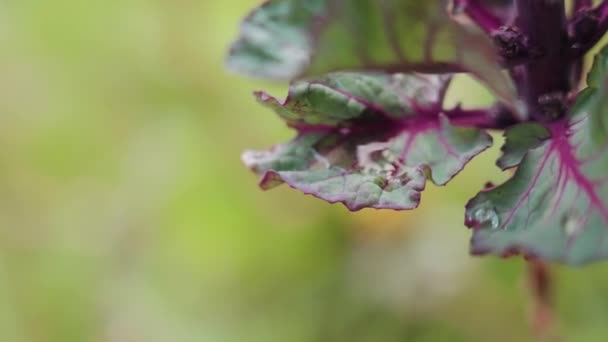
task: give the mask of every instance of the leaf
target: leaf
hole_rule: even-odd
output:
[[[503,153],[501,157],[498,159],[497,164],[502,170],[505,170],[519,165],[528,151],[539,146],[544,141],[550,137],[550,132],[542,125],[534,123],[525,123],[511,127],[505,131],[506,144],[500,149]]]
[[[448,16],[446,1],[438,0],[421,1],[415,0],[270,0],[254,10],[242,23],[239,37],[233,45],[228,58],[228,66],[236,71],[260,77],[290,80],[304,76],[318,75],[333,71],[337,71],[432,72],[468,71],[487,84],[498,96],[509,104],[515,104],[517,100],[515,89],[510,79],[501,71],[493,45],[485,34],[471,26],[456,22]]]
[[[373,114],[378,114],[388,119],[395,119],[409,116],[415,113],[416,108],[411,108],[415,101],[417,107],[429,107],[441,101],[442,92],[449,80],[449,76],[434,76],[418,74],[414,75],[375,73],[361,73],[344,72],[340,73],[331,73],[311,80],[295,82],[290,86],[289,94],[285,101],[281,101],[263,92],[256,92],[255,95],[259,102],[272,109],[282,118],[294,126],[301,124],[334,125],[363,116]]]
[[[441,102],[446,80],[440,76],[398,75],[396,84],[394,75],[338,73],[319,79],[298,82],[291,87],[288,98],[283,102],[263,93],[257,93],[260,101],[271,108],[300,133],[291,141],[274,147],[268,151],[246,151],[243,155],[243,162],[261,177],[260,186],[266,190],[284,182],[292,187],[330,202],[343,202],[351,211],[366,208],[412,209],[417,207],[428,176],[435,184],[444,185],[461,170],[468,161],[491,145],[491,137],[482,130],[452,126],[437,104]]]
[[[243,155],[243,160],[248,166],[261,175],[260,186],[265,190],[285,182],[292,187],[325,200],[331,203],[342,202],[351,210],[357,210],[367,207],[377,208],[410,209],[417,207],[421,192],[424,188],[426,179],[422,168],[409,168],[397,163],[387,152],[389,145],[369,143],[370,153],[361,157],[365,160],[357,160],[357,145],[341,141],[338,146],[333,147],[326,151],[322,150],[323,145],[339,139],[338,135],[309,133],[298,137],[286,144],[275,146],[271,151],[265,152],[246,151]],[[296,159],[297,163],[289,163]],[[305,155],[305,159],[298,158]]]
[[[517,129],[523,134],[507,134],[506,151],[520,155],[521,148],[527,144],[523,141],[533,142],[513,177],[498,187],[481,192],[467,204],[465,224],[474,229],[471,248],[474,254],[491,254],[501,255],[522,254],[546,260],[577,264],[608,257],[608,189],[607,185],[608,155],[608,127],[605,110],[608,106],[608,50],[606,47],[596,58],[588,79],[588,88],[579,94],[568,118],[547,125],[550,138],[540,130],[530,131],[530,127]]]

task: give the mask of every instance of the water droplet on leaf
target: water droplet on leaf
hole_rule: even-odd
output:
[[[394,163],[398,161],[398,156],[396,156],[390,149],[386,149],[382,151],[381,155],[386,161],[390,163]]]
[[[492,229],[497,229],[500,224],[500,220],[494,208],[489,206],[485,205],[474,211],[473,216],[473,220],[480,226],[487,224],[489,224]]]
[[[405,79],[405,74],[401,73],[396,73],[392,75],[393,79],[396,83],[400,83],[404,81]]]
[[[571,237],[576,235],[582,230],[583,226],[583,218],[576,211],[572,210],[563,216],[561,221],[562,225],[563,232],[565,233],[567,237]]]
[[[351,133],[351,128],[345,127],[343,127],[339,129],[339,133],[343,135],[347,135]]]

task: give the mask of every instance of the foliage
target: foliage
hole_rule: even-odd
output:
[[[608,167],[608,134],[605,117],[608,76],[608,47],[598,54],[584,84],[583,59],[608,28],[608,1],[592,9],[590,1],[575,1],[568,17],[564,1],[526,1],[455,0],[451,1],[369,0],[270,0],[254,10],[243,22],[239,36],[230,50],[227,66],[239,72],[260,77],[291,80],[288,97],[282,101],[262,91],[254,93],[259,102],[275,112],[296,134],[296,138],[265,151],[246,151],[242,157],[246,165],[260,176],[260,186],[266,190],[282,183],[332,203],[343,202],[351,211],[365,208],[416,209],[427,180],[444,186],[474,157],[493,144],[487,130],[503,130],[506,140],[497,164],[502,170],[515,169],[513,176],[502,185],[486,187],[466,205],[465,224],[473,230],[471,253],[507,256],[520,253],[529,258],[578,264],[608,257],[608,189],[605,172]],[[465,109],[459,105],[448,109],[444,100],[453,75],[464,72],[478,79],[496,95],[496,103],[488,108]]]

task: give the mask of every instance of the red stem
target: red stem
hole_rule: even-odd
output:
[[[456,0],[455,5],[463,10],[481,29],[490,34],[504,24],[501,19],[497,17],[478,2],[478,0]]]
[[[545,341],[549,339],[554,320],[554,316],[552,300],[552,281],[548,265],[536,260],[527,260],[528,270],[528,285],[530,289],[533,301],[531,324],[533,332],[538,340]]]
[[[578,11],[579,9],[587,7],[591,7],[593,5],[593,1],[591,0],[574,0],[574,12]]]
[[[519,29],[527,36],[531,45],[538,47],[543,51],[542,56],[525,65],[522,70],[521,94],[527,104],[533,118],[540,121],[547,121],[555,118],[547,118],[540,100],[542,96],[549,94],[567,94],[571,87],[570,61],[564,57],[564,51],[566,47],[568,35],[564,1],[554,0],[516,0],[517,11],[518,15],[517,21]]]
[[[575,13],[579,10],[583,8],[591,7],[593,1],[591,0],[574,0],[573,8],[573,12]]]
[[[505,117],[502,116],[510,113],[502,113],[495,107],[476,109],[463,109],[459,106],[454,108],[449,110],[444,110],[443,112],[449,119],[451,124],[458,126],[475,127],[486,129],[503,129],[515,123],[513,116]]]
[[[590,14],[598,18],[598,24],[592,37],[572,37],[573,41],[570,46],[568,53],[569,58],[576,59],[583,57],[604,35],[608,30],[608,0],[604,0],[599,6],[590,11]],[[577,9],[580,10],[584,10],[584,6]],[[586,3],[584,0],[580,2]],[[575,17],[578,12],[575,12]],[[571,22],[570,26],[572,26]]]

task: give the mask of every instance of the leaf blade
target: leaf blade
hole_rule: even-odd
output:
[[[606,99],[608,72],[604,66],[608,61],[608,50],[604,49],[598,56],[589,78],[589,87],[579,94],[568,118],[546,125],[551,137],[540,134],[535,142],[526,153],[513,177],[500,186],[481,192],[468,203],[466,209],[466,224],[474,229],[471,247],[472,254],[493,254],[500,255],[523,254],[545,260],[573,264],[581,264],[608,257],[608,190],[605,171],[608,167],[608,131],[604,110],[608,104]]]
[[[268,151],[247,151],[243,156],[244,163],[260,176],[262,189],[269,189],[283,182],[294,188],[332,203],[342,202],[351,210],[366,208],[405,210],[417,207],[428,177],[437,185],[444,185],[458,173],[470,159],[490,146],[493,141],[488,134],[475,128],[452,126],[437,104],[442,101],[441,83],[449,80],[438,76],[400,75],[399,83],[407,86],[407,92],[398,87],[388,87],[387,83],[395,81],[389,75],[340,73],[326,76],[323,84],[332,84],[330,96],[312,96],[307,85],[318,84],[318,80],[303,81],[295,84],[286,100],[269,99],[265,94],[262,101],[299,132],[297,137]],[[385,91],[385,96],[377,96],[376,91],[368,92],[369,84],[360,80],[373,81],[374,86]],[[335,112],[344,113],[338,118],[330,114]],[[352,77],[359,82],[346,82]],[[328,107],[323,100],[333,103]],[[358,105],[352,106],[353,99]]]
[[[502,73],[495,50],[488,37],[474,27],[456,22],[448,15],[446,2],[439,0],[424,1],[372,0],[345,1],[341,0],[270,0],[253,11],[243,22],[239,37],[232,46],[228,58],[228,67],[236,71],[258,77],[288,80],[335,71],[429,72],[442,73],[468,71],[485,83],[506,103],[515,105],[517,98],[512,81]]]

